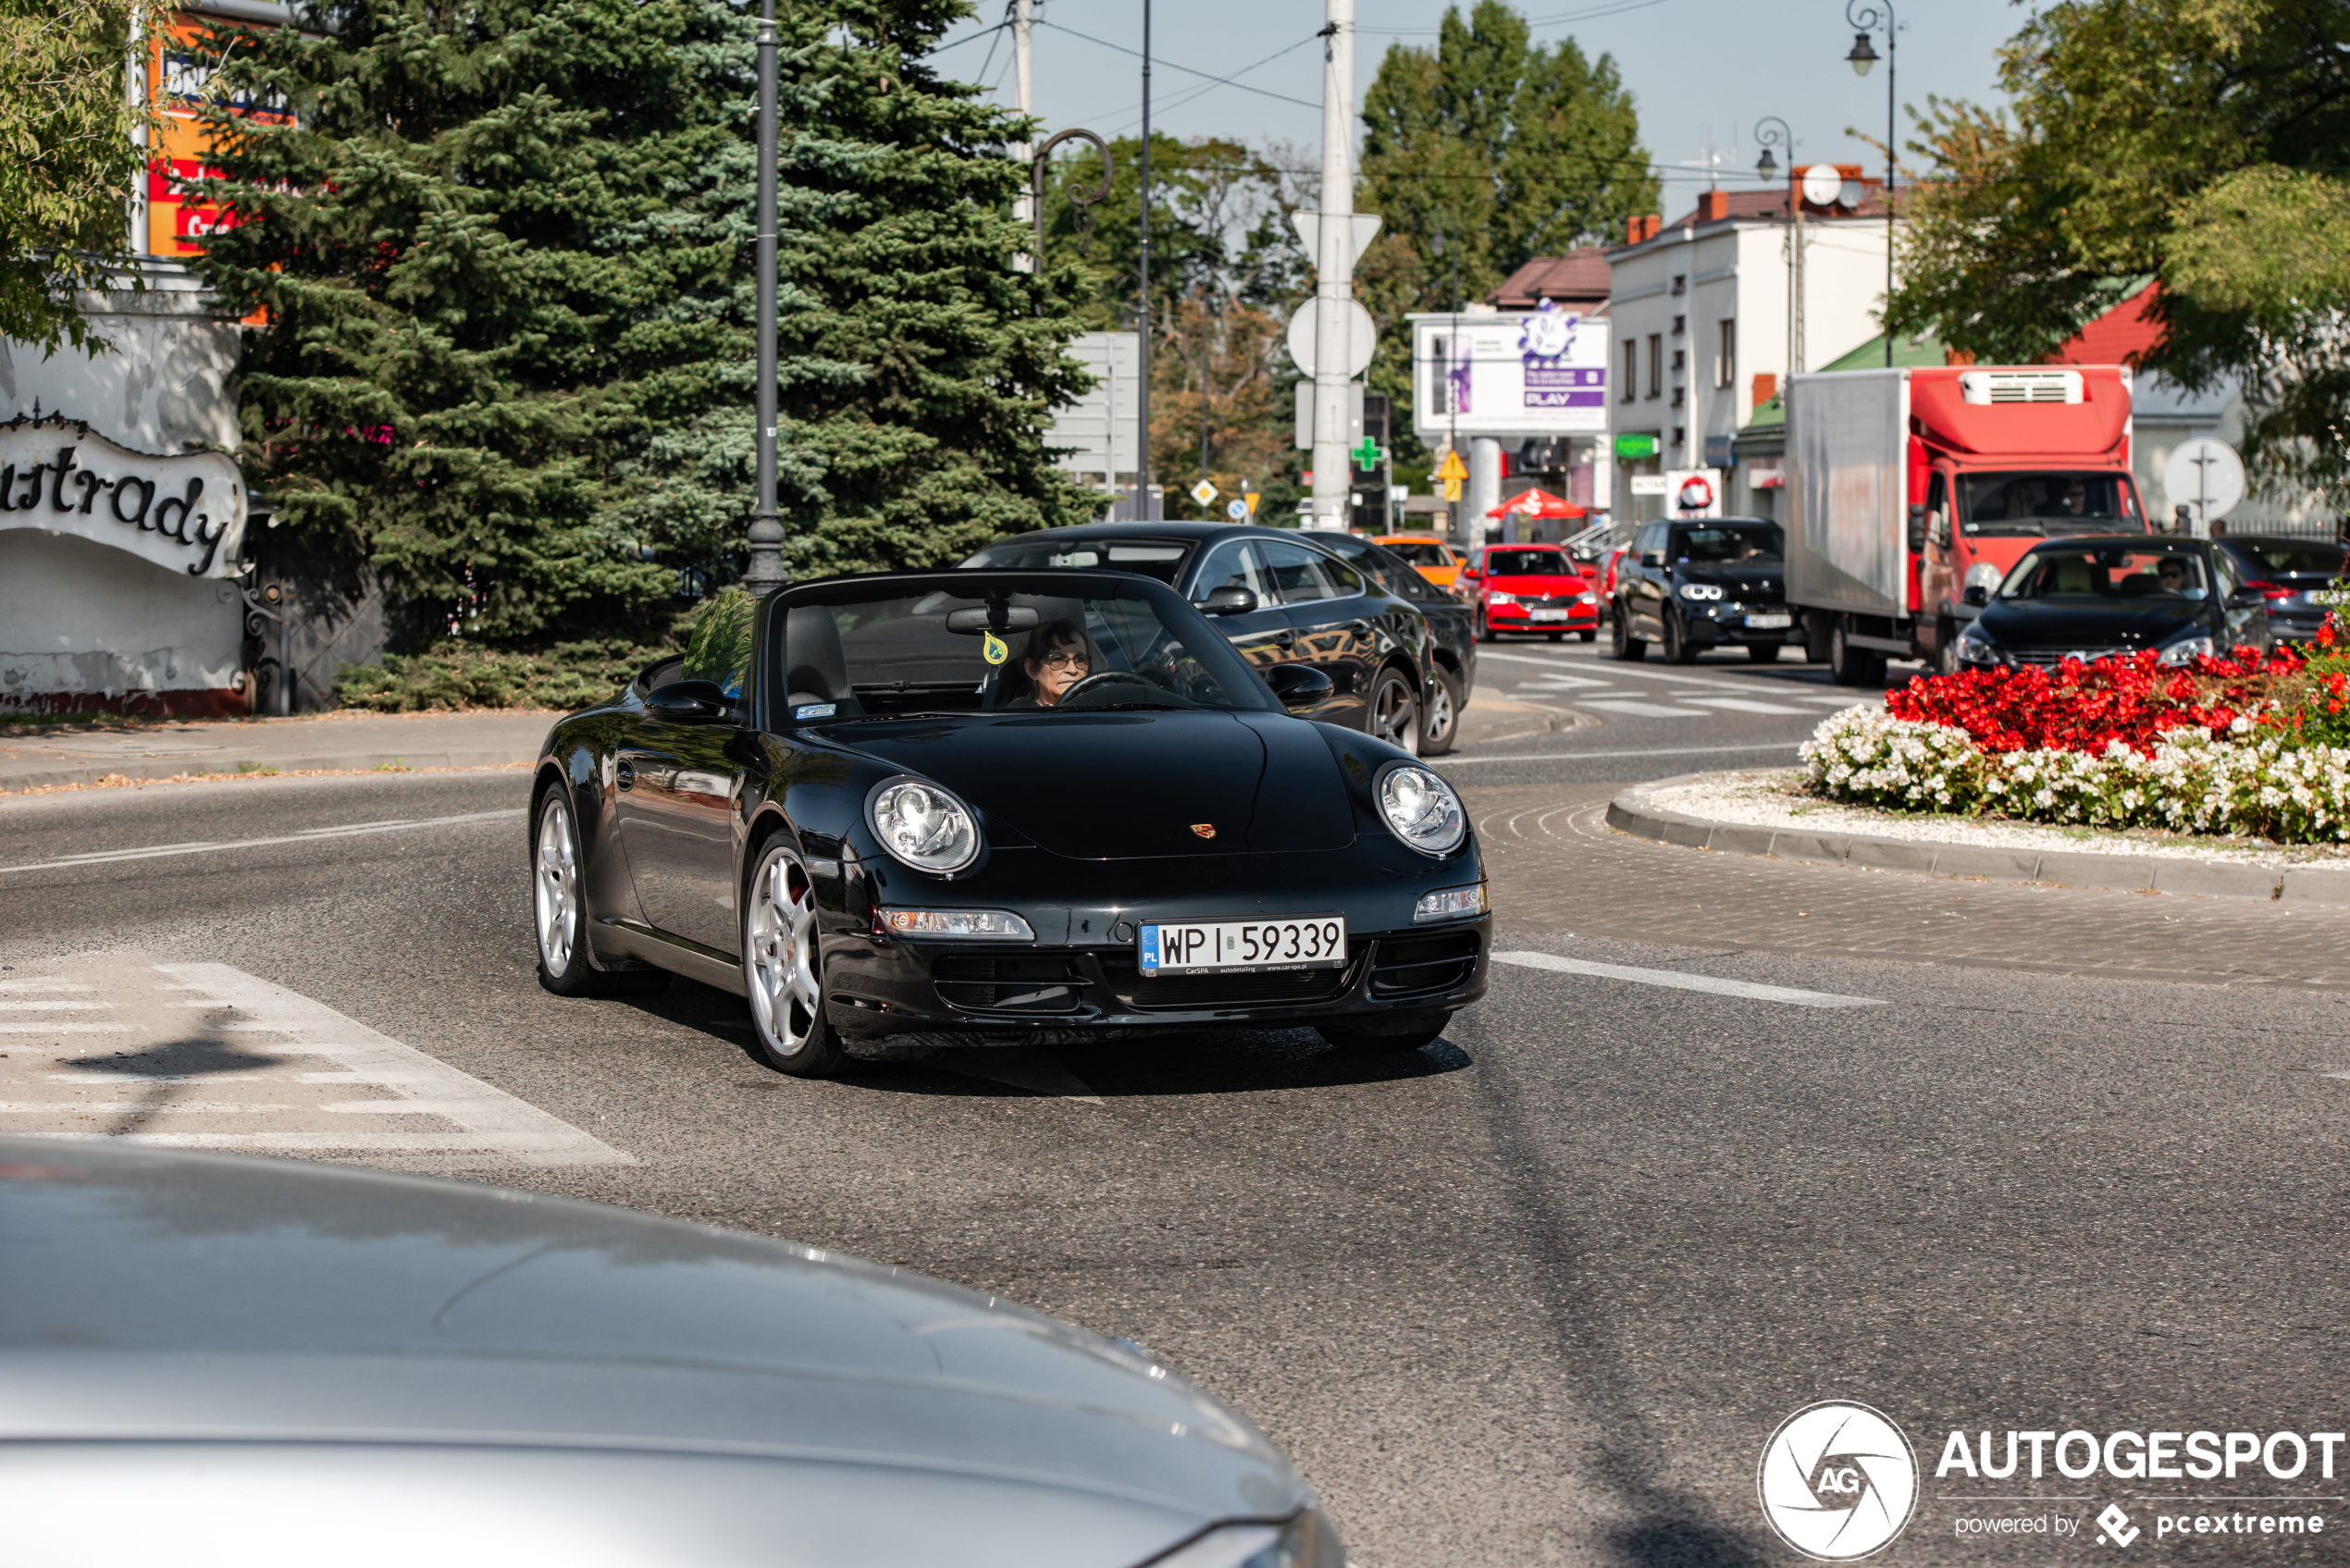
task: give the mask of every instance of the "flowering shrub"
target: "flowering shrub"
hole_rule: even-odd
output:
[[[1956,727],[1993,753],[2059,749],[2100,756],[2118,744],[2142,755],[2151,755],[2164,733],[2191,728],[2217,737],[2233,734],[2238,719],[2249,718],[2257,724],[2282,723],[2307,703],[2310,681],[2301,658],[2286,649],[2265,658],[2246,648],[2227,660],[2199,657],[2184,667],[2163,666],[2154,651],[2055,667],[2004,667],[1921,678],[1886,696],[1886,710],[1896,719]],[[2337,675],[2344,688],[2350,688],[2350,675]]]
[[[2059,747],[1992,749],[1963,728],[1856,707],[1825,720],[1801,751],[1813,789],[1832,798],[1884,808],[1989,814],[2076,825],[2253,836],[2278,842],[2350,842],[2350,747],[2294,743],[2283,735],[2260,732],[2253,718],[2238,713],[2220,738],[2204,727],[2185,726],[2160,734],[2143,751],[2117,738],[2096,752]]]

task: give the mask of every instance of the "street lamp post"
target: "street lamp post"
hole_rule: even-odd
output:
[[[783,556],[784,531],[778,516],[776,442],[777,278],[777,149],[778,46],[773,0],[762,0],[757,35],[758,104],[758,155],[755,257],[757,364],[756,508],[748,532],[748,556],[744,582],[753,594],[761,596],[789,582]]]
[[[1799,372],[1801,338],[1801,196],[1795,187],[1792,129],[1779,117],[1766,116],[1756,123],[1755,138],[1762,149],[1756,167],[1757,176],[1767,184],[1775,178],[1777,167],[1773,147],[1784,147],[1789,154],[1789,202],[1787,331],[1785,377],[1790,378]]]
[[[1138,444],[1135,500],[1135,520],[1147,520],[1151,461],[1150,443],[1151,309],[1150,290],[1151,165],[1151,0],[1143,0],[1141,89],[1142,93],[1139,195],[1138,395],[1137,405]]]
[[[1887,135],[1886,142],[1887,172],[1884,196],[1887,223],[1887,244],[1886,302],[1889,317],[1894,282],[1894,211],[1896,111],[1895,87],[1898,49],[1898,25],[1890,0],[1875,0],[1875,4],[1862,5],[1860,0],[1848,0],[1847,23],[1856,29],[1854,44],[1846,58],[1859,76],[1867,77],[1877,57],[1869,34],[1881,26],[1887,36]],[[1888,320],[1885,333],[1886,366],[1893,365],[1893,338]]]

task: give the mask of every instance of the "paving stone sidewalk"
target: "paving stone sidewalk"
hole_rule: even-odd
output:
[[[0,735],[0,794],[123,779],[135,781],[254,772],[352,772],[514,766],[532,760],[557,715],[550,712],[498,710],[395,715],[344,711],[296,718],[165,722],[80,727],[46,733]]]

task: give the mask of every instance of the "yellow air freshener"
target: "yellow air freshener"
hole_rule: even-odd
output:
[[[992,632],[983,633],[983,648],[984,660],[992,666],[1003,664],[1008,657],[1008,647]]]

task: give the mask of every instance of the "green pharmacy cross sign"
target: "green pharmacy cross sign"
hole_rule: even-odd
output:
[[[1350,454],[1357,471],[1369,471],[1378,467],[1380,461],[1380,451],[1375,440],[1367,436]]]

